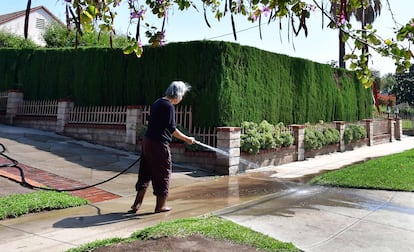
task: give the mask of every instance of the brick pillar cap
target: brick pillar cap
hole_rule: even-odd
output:
[[[342,125],[346,124],[346,122],[344,121],[334,121],[334,123]]]
[[[372,122],[374,120],[372,119],[365,119],[362,121],[368,122]]]
[[[301,129],[305,128],[305,125],[299,124],[293,124],[288,126],[296,128]]]
[[[241,131],[241,128],[239,127],[217,127],[216,130],[218,132],[236,132]]]
[[[12,90],[8,90],[8,92],[17,93],[21,93],[23,92],[17,89],[10,89]]]

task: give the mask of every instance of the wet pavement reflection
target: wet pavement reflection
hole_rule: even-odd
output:
[[[339,188],[300,184],[289,184],[297,187],[289,187],[279,191],[284,186],[266,187],[267,196],[243,207],[239,207],[233,214],[242,215],[256,216],[273,215],[288,217],[293,217],[296,209],[309,209],[318,211],[323,208],[328,207],[346,208],[361,209],[369,211],[375,211],[379,209],[407,214],[414,215],[414,208],[394,203],[392,203],[392,197],[388,198],[384,196],[384,198],[368,194],[364,190],[358,189]],[[255,188],[258,192],[263,190]]]
[[[216,200],[232,198],[235,200],[239,199],[243,200],[250,199],[291,189],[300,186],[299,184],[287,181],[283,181],[277,178],[272,178],[269,173],[261,173],[256,173],[242,174],[234,176],[217,176],[205,181],[192,184],[185,186],[183,190],[175,191],[169,196],[169,200],[181,199],[182,200]]]
[[[236,211],[238,215],[248,215],[253,216],[274,215],[288,217],[294,216],[296,209],[309,209],[317,211],[322,208],[327,207],[362,209],[369,211],[375,211],[379,209],[414,215],[414,208],[408,207],[392,203],[390,198],[367,194],[364,190],[320,186],[306,184],[310,179],[318,174],[312,175],[300,180],[286,180],[273,177],[274,172],[255,172],[242,174],[234,176],[223,176],[213,177],[205,181],[187,185],[174,192],[169,196],[169,200],[209,200],[212,204],[217,203],[230,198],[234,201],[243,202],[254,200],[254,203],[242,207],[238,207]]]

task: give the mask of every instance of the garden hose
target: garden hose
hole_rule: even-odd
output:
[[[86,186],[66,189],[58,189],[47,187],[42,187],[36,186],[31,184],[26,181],[25,176],[23,169],[19,166],[19,162],[17,160],[13,159],[5,154],[6,149],[4,145],[0,143],[1,148],[0,153],[1,157],[2,156],[11,162],[11,163],[2,164],[1,163],[0,168],[9,167],[13,167],[19,170],[20,175],[21,179],[21,182],[18,182],[24,187],[26,187],[32,189],[39,189],[53,191],[62,192],[66,192],[82,190],[90,188],[110,181],[114,179],[127,171],[133,167],[141,158],[141,156],[125,169],[114,176],[102,181],[95,184]]]

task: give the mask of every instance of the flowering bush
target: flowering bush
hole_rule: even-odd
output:
[[[315,128],[309,127],[305,128],[305,134],[304,138],[305,150],[313,150],[320,149],[326,145],[338,143],[340,139],[340,134],[338,130],[331,126],[325,126],[320,130]]]
[[[350,124],[345,127],[344,136],[344,140],[346,145],[347,144],[352,142],[356,142],[361,139],[365,139],[367,137],[367,133],[365,128],[364,127],[359,125]]]
[[[273,125],[264,120],[259,124],[252,122],[242,122],[241,126],[242,130],[241,139],[241,150],[252,154],[256,154],[262,149],[272,149],[280,147],[287,147],[292,145],[294,141],[294,137],[287,131],[283,123],[280,123],[276,125]]]
[[[386,106],[394,106],[396,103],[396,96],[394,95],[387,95],[379,94],[378,93],[377,98],[379,105]]]

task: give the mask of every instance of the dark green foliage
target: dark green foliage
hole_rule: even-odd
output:
[[[22,37],[3,31],[0,31],[0,48],[12,48],[16,49],[33,48],[38,48],[39,46],[35,43],[29,39],[25,39]]]
[[[313,150],[320,149],[325,146],[331,144],[335,144],[339,142],[340,138],[340,134],[338,130],[331,126],[325,126],[321,128],[323,129],[318,129],[314,127],[309,127],[305,128],[305,134],[304,138],[305,150]]]
[[[149,105],[157,98],[163,95],[166,88],[172,80],[183,80],[190,83],[192,88],[180,105],[192,105],[194,125],[205,127],[230,126],[239,125],[244,121],[260,122],[264,120],[274,125],[280,122],[286,124],[337,120],[354,121],[371,117],[371,89],[365,89],[352,73],[333,69],[329,66],[302,59],[294,58],[232,43],[211,41],[192,41],[194,42],[172,43],[160,48],[144,48],[142,59],[132,55],[124,55],[120,49],[99,48],[16,50],[0,49],[0,91],[19,87],[24,93],[25,99],[49,99],[72,98],[77,106],[84,105]]]
[[[353,142],[357,142],[358,140],[363,139],[367,137],[367,133],[365,128],[363,126],[359,125],[352,124],[348,124],[345,128],[344,133],[344,140],[346,144]]]
[[[74,30],[68,31],[66,27],[56,23],[48,26],[44,32],[43,37],[46,43],[46,47],[52,48],[75,47],[76,33]],[[103,33],[94,32],[90,33],[85,33],[81,36],[78,36],[78,47],[86,47],[84,46],[92,47],[90,46],[99,47],[110,48],[110,37],[109,33]],[[112,48],[122,48],[127,46],[127,36],[120,36],[112,35]]]
[[[326,143],[323,133],[318,130],[313,129],[309,128],[305,128],[304,143],[305,147],[304,145],[305,150],[312,150],[321,149],[324,145],[325,141]]]
[[[336,129],[332,127],[325,127],[327,128],[323,128],[322,132],[325,137],[325,145],[334,144],[339,142],[340,140],[340,132]]]
[[[186,149],[190,151],[200,151],[205,150],[205,148],[197,144],[188,144],[181,140],[174,137],[173,138],[172,142],[181,143],[183,143]],[[182,126],[181,125],[177,125],[177,129],[181,131],[183,133],[188,136],[194,137],[196,141],[201,141],[200,137],[199,136],[195,136],[192,134],[186,129]]]
[[[397,99],[397,104],[403,103],[407,103],[412,106],[414,105],[414,65],[412,65],[409,72],[405,73],[397,74],[395,80],[396,78],[396,83],[391,89],[390,93],[395,95]]]
[[[286,131],[286,128],[282,122],[276,125],[273,125],[264,120],[258,124],[251,122],[244,121],[241,125],[242,130],[241,139],[241,150],[248,153],[253,154],[257,154],[261,150],[278,148],[279,147],[287,147],[292,145],[294,141],[294,137],[290,133]]]

